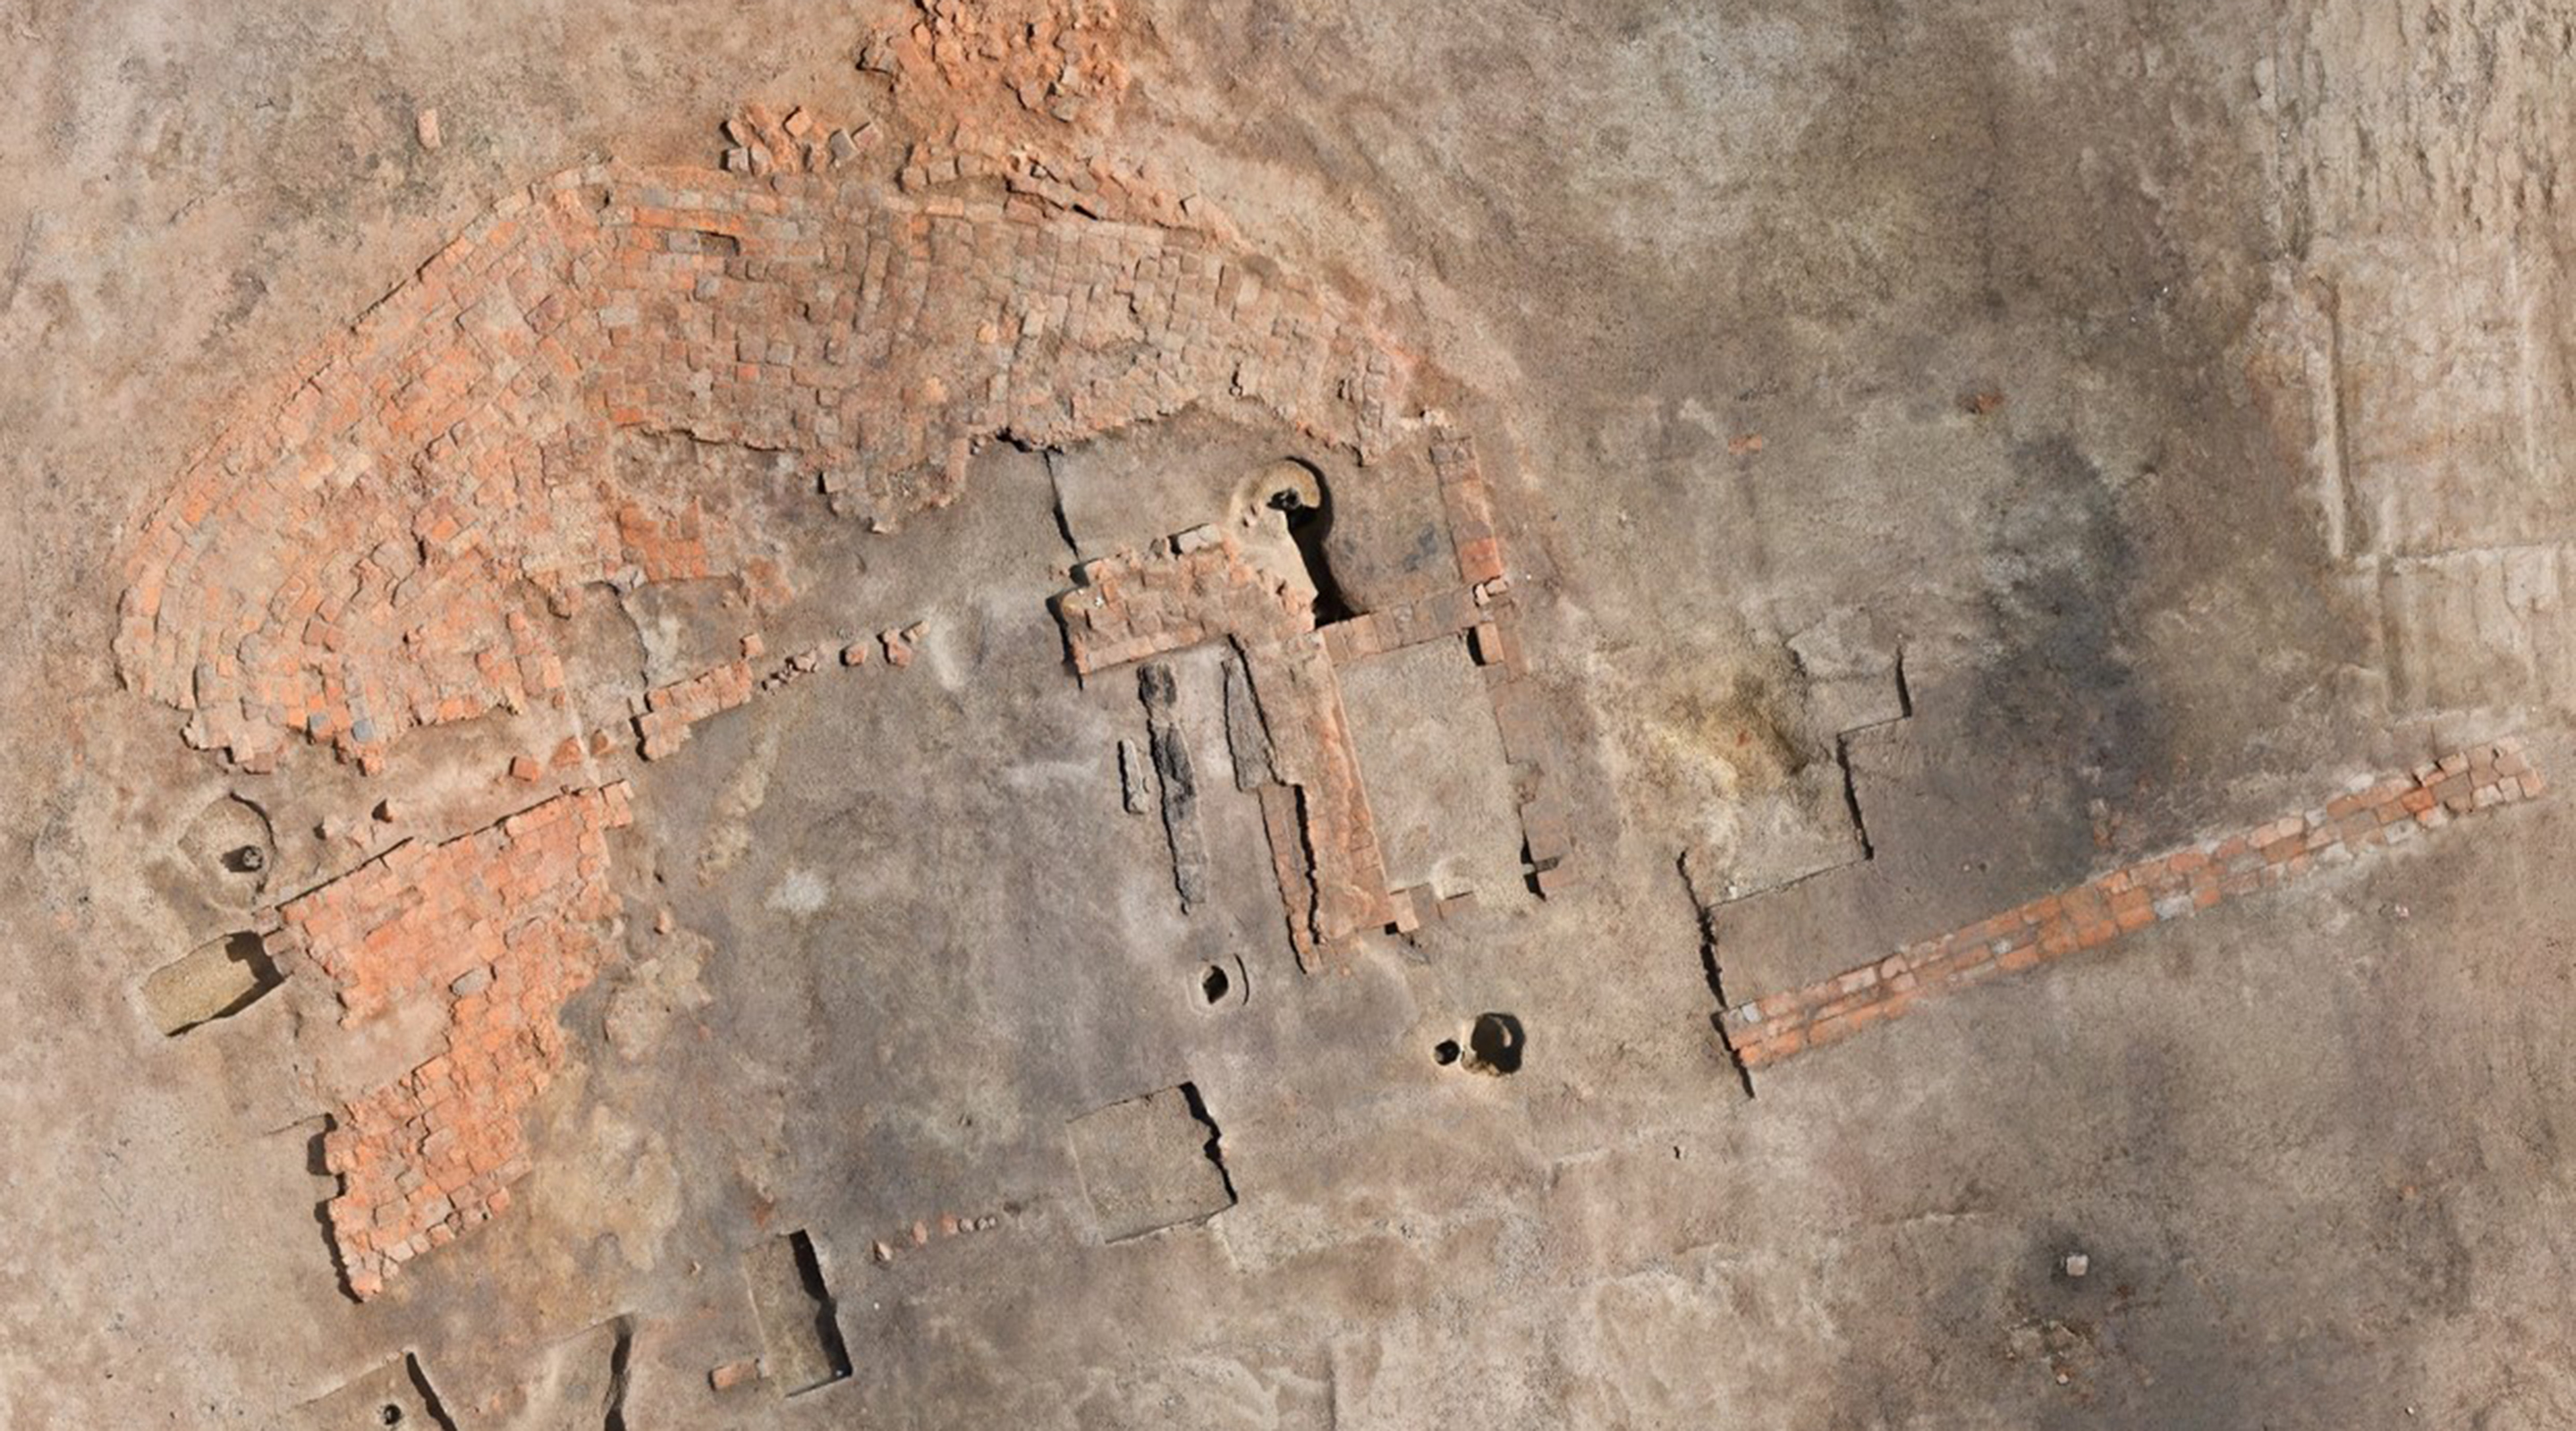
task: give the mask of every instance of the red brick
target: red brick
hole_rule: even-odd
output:
[[[2190,909],[2207,909],[2227,897],[2297,878],[2314,864],[2308,847],[2337,844],[2335,829],[2289,815],[2206,847],[2193,846],[2116,870],[2078,887],[2030,902],[1948,934],[1907,945],[1895,955],[1806,987],[1768,995],[1753,1005],[1769,1015],[1763,1066],[1797,1051],[1778,1035],[1801,1007],[1820,1022],[1807,1045],[1830,1043],[1873,1021],[1896,1017],[1920,998],[1965,987],[2082,948],[2092,948],[2156,921],[2155,900],[2188,891]],[[2444,807],[2397,775],[2372,786],[2367,795],[2340,796],[2343,818],[2357,827],[2357,849],[2386,843],[2382,822],[2411,812],[2429,829],[2447,821]],[[2542,788],[2535,770],[2519,777],[2499,776],[2479,789],[2490,804]],[[2434,769],[2462,769],[2466,758],[2452,756]]]

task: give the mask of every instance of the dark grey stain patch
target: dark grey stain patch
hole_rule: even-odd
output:
[[[2065,827],[2044,842],[2076,865],[2090,860],[2096,848],[2085,801],[2126,802],[2148,780],[2162,778],[2167,734],[2154,692],[2130,662],[2126,624],[2142,561],[2102,473],[2066,436],[2056,435],[2021,444],[2012,455],[2022,494],[2000,517],[1990,540],[1988,608],[1999,649],[1978,671],[1972,712],[1976,744],[2040,768],[2068,772],[2078,799],[2066,803]]]
[[[1194,767],[1176,717],[1177,681],[1169,665],[1152,661],[1139,669],[1139,694],[1147,715],[1151,761],[1160,792],[1163,821],[1171,856],[1175,886],[1185,915],[1205,901],[1209,860],[1198,824]]]
[[[1277,781],[1271,743],[1240,651],[1228,647],[1224,661],[1224,720],[1236,789],[1247,792]]]

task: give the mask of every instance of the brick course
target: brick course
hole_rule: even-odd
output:
[[[2406,772],[2363,781],[2317,810],[2290,815],[2131,864],[1810,985],[1726,1009],[1720,1022],[1727,1044],[1746,1070],[1759,1069],[1904,1015],[1916,1004],[2117,939],[2160,922],[2185,918],[2224,900],[2273,888],[2328,865],[2441,828],[2458,818],[2535,797],[2546,787],[2514,739],[2456,753]]]

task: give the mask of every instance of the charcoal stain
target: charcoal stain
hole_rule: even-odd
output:
[[[2041,843],[2079,869],[2097,858],[2086,803],[2097,798],[2117,808],[2160,776],[2167,763],[2168,728],[2155,692],[2132,664],[2125,643],[2129,611],[2141,581],[2142,556],[2125,525],[2101,470],[2063,433],[2018,444],[2009,455],[2019,491],[1991,534],[1987,563],[1994,578],[1985,602],[1996,649],[1971,680],[1973,745],[2035,772],[2050,772],[2068,788]]]

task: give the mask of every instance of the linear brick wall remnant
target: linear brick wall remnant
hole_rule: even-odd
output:
[[[621,783],[555,797],[483,830],[433,846],[405,845],[282,907],[278,952],[326,978],[339,996],[344,1027],[359,1026],[426,998],[447,1009],[444,1050],[396,1081],[345,1103],[324,1140],[325,1166],[341,1180],[327,1215],[350,1291],[361,1300],[375,1295],[400,1265],[508,1207],[508,1185],[528,1171],[519,1119],[565,1057],[556,1013],[571,995],[587,985],[609,953],[599,928],[616,914],[605,831],[631,822],[628,787]]]
[[[2158,922],[2182,918],[2229,898],[2275,887],[2314,869],[2442,827],[2459,817],[2532,798],[2545,787],[2515,739],[2505,739],[2361,785],[2315,809],[2138,862],[1800,989],[1784,991],[1728,1009],[1721,1019],[1724,1036],[1746,1070],[1758,1069],[1904,1015],[1916,1004],[2110,940]]]
[[[1555,786],[1571,757],[1549,704],[1530,674],[1521,633],[1522,612],[1507,572],[1504,549],[1493,514],[1490,488],[1472,436],[1444,431],[1431,448],[1456,563],[1475,607],[1469,632],[1471,654],[1485,673],[1489,697],[1507,758],[1519,772],[1519,812],[1530,879],[1542,897],[1556,897],[1578,884],[1580,874],[1567,807]],[[1386,632],[1374,632],[1353,644],[1395,644]],[[1400,635],[1410,635],[1423,624],[1418,617],[1395,628]],[[1450,617],[1456,608],[1442,607],[1436,615]]]
[[[753,695],[755,680],[748,660],[735,660],[682,680],[652,689],[646,696],[647,711],[635,720],[644,759],[661,759],[687,741],[692,726],[716,714],[744,705]]]
[[[1366,613],[1322,628],[1328,649],[1337,666],[1440,639],[1465,635],[1490,619],[1483,595],[1475,586],[1450,587],[1416,600]]]
[[[1355,935],[1385,927],[1393,920],[1385,870],[1336,672],[1319,633],[1308,631],[1274,641],[1241,645],[1254,696],[1272,739],[1273,768],[1286,788],[1299,824],[1292,835],[1284,827],[1281,797],[1264,795],[1264,812],[1292,940],[1303,968],[1320,968],[1321,952],[1337,950]]]

